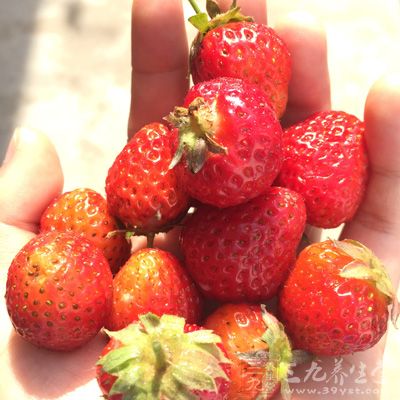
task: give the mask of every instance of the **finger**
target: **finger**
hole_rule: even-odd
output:
[[[239,0],[237,3],[240,7],[243,14],[253,17],[256,22],[263,24],[267,24],[267,1],[263,0]],[[226,11],[232,5],[232,0],[219,0],[218,5],[220,6],[221,10]]]
[[[347,224],[341,237],[355,239],[360,241],[372,249],[387,265],[396,285],[400,277],[400,264],[398,260],[398,252],[400,232],[400,103],[400,75],[385,76],[373,86],[368,95],[365,107],[366,140],[370,164],[370,178],[365,197],[355,217],[351,223]]]
[[[58,156],[52,144],[45,135],[28,129],[20,128],[15,131],[7,152],[5,161],[0,170],[0,221],[32,232],[36,232],[41,215],[44,209],[55,196],[59,194],[63,186],[63,176]]]
[[[172,110],[174,106],[182,104],[185,95],[188,89],[189,82],[188,75],[188,47],[185,29],[182,2],[178,0],[161,1],[157,0],[134,0],[132,11],[132,71],[131,104],[128,129],[129,136],[131,136],[145,124],[155,121],[159,121]]]
[[[157,234],[154,239],[154,247],[158,248],[171,253],[175,256],[181,261],[183,261],[183,257],[180,245],[179,240],[181,233],[181,226],[177,226],[172,229],[166,233],[161,232]],[[133,253],[148,246],[147,242],[147,238],[144,236],[133,236],[131,239],[131,253]]]
[[[309,14],[302,12],[297,12],[289,15],[286,19],[275,26],[276,31],[282,38],[287,45],[291,54],[292,64],[292,75],[289,87],[289,98],[285,115],[282,121],[283,125],[288,126],[304,119],[311,114],[318,111],[329,110],[331,105],[330,94],[330,86],[327,55],[327,49],[326,34],[324,28]]]

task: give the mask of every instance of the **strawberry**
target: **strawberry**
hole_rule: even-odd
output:
[[[265,306],[245,303],[226,303],[215,310],[204,322],[204,327],[213,331],[221,337],[222,343],[231,362],[231,385],[228,398],[234,400],[271,399],[278,392],[280,387],[284,399],[288,391],[288,383],[287,379],[289,367],[293,360],[293,356],[290,343],[284,331],[282,324],[271,314],[267,312]]]
[[[200,83],[190,89],[184,101],[185,107],[178,107],[167,119],[178,127],[180,132],[180,144],[171,166],[178,164],[177,169],[191,196],[201,202],[222,208],[239,204],[249,200],[268,190],[278,173],[282,163],[282,152],[281,143],[282,129],[273,111],[269,106],[265,94],[255,85],[246,83],[239,79],[229,78],[219,78],[214,80]]]
[[[102,250],[108,262],[113,273],[116,273],[129,257],[130,253],[130,247],[123,235],[118,233],[110,235],[111,232],[116,232],[119,228],[118,223],[115,218],[111,216],[107,208],[107,202],[100,194],[93,190],[85,188],[80,188],[65,193],[55,198],[42,215],[40,223],[40,232],[55,231],[64,232],[73,231],[81,234]]]
[[[349,240],[339,241],[328,240],[310,245],[301,252],[297,261],[279,295],[279,306],[280,316],[294,347],[303,349],[318,355],[331,355],[338,356],[368,349],[378,342],[387,329],[388,305],[393,302],[397,305],[392,284],[383,266],[370,250],[358,242]],[[396,319],[397,307],[393,307],[392,319]]]
[[[220,338],[209,330],[205,330],[198,326],[187,324],[183,318],[165,314],[161,318],[150,313],[140,316],[138,321],[117,332],[107,332],[110,336],[110,341],[104,349],[97,364],[97,380],[102,391],[106,398],[110,400],[135,399],[186,399],[215,400],[226,399],[230,384],[230,362],[227,357]]]
[[[111,307],[112,293],[112,275],[106,259],[99,248],[80,235],[72,233],[49,232],[40,234],[27,243],[14,258],[9,268],[6,286],[6,302],[9,315],[16,330],[23,338],[37,346],[55,350],[70,350],[81,346],[94,337],[103,326]]]
[[[275,295],[279,286],[287,278],[288,270],[295,262],[296,250],[304,231],[306,218],[304,202],[298,194],[288,189],[273,186],[268,192],[244,204],[224,209],[218,209],[206,205],[200,206],[185,224],[182,232],[181,245],[187,269],[206,297],[225,302],[249,301],[253,302],[266,300]]]
[[[177,142],[177,135],[175,130],[171,131],[166,125],[158,123],[153,123],[145,126],[137,132],[119,154],[109,170],[106,182],[106,192],[110,213],[120,219],[128,229],[132,229],[136,234],[146,234],[161,231],[187,211],[189,201],[184,187],[178,179],[174,171],[169,169]]]
[[[287,187],[299,193],[304,197],[307,209],[308,221],[311,225],[324,228],[333,228],[351,219],[357,210],[365,192],[368,176],[368,160],[364,137],[364,123],[354,116],[341,111],[326,111],[315,114],[304,121],[294,125],[285,130],[283,137],[284,149],[284,162],[276,183],[278,185]]]
[[[255,23],[252,18],[242,15],[234,2],[228,12],[223,14],[214,2],[208,1],[208,8],[211,20],[207,22],[207,16],[200,14],[190,18],[191,23],[200,31],[192,43],[190,57],[190,69],[194,83],[205,81],[221,77],[230,77],[243,79],[247,82],[256,84],[265,92],[272,107],[280,119],[285,110],[288,97],[288,87],[291,74],[291,59],[289,51],[286,45],[273,29],[263,24]]]
[[[165,313],[172,314],[184,317],[190,323],[197,323],[201,317],[202,309],[202,302],[197,289],[187,273],[183,268],[177,258],[170,253],[157,248],[146,248],[134,252],[126,263],[114,277],[112,309],[107,322],[106,327],[111,330],[118,330],[137,320],[139,315],[148,312],[152,312],[158,315]]]

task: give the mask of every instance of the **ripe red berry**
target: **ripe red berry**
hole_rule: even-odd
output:
[[[288,87],[291,74],[291,60],[289,51],[286,45],[273,29],[264,25],[253,22],[252,18],[243,16],[239,10],[239,6],[231,9],[225,14],[212,14],[214,18],[205,25],[203,23],[196,25],[200,31],[192,45],[190,56],[190,68],[194,83],[205,81],[221,77],[230,77],[243,79],[247,82],[256,84],[265,92],[272,107],[280,119],[285,110],[288,97]]]
[[[110,213],[120,219],[128,229],[132,229],[137,233],[144,234],[161,231],[181,216],[186,213],[188,206],[188,196],[182,183],[177,177],[175,171],[169,168],[177,143],[177,133],[161,123],[153,123],[145,126],[137,132],[119,154],[109,170],[106,182],[106,192]]]
[[[251,400],[260,399],[272,399],[277,393],[282,384],[282,393],[288,388],[287,378],[290,364],[293,360],[293,356],[290,343],[280,322],[261,305],[244,303],[225,303],[216,309],[205,321],[204,327],[212,330],[221,337],[223,345],[231,362],[231,387],[228,395],[229,399]]]
[[[5,295],[9,315],[16,330],[23,338],[37,346],[55,350],[71,350],[82,345],[94,337],[103,326],[110,310],[112,297],[112,274],[101,250],[80,235],[69,233],[50,232],[40,234],[27,243],[16,256],[9,267]]]
[[[187,108],[177,107],[169,119],[180,131],[180,144],[172,165],[176,164],[182,157],[182,161],[176,167],[190,195],[201,202],[222,208],[239,204],[247,201],[268,190],[278,173],[282,163],[282,152],[281,143],[282,129],[263,92],[255,85],[246,83],[239,79],[229,78],[221,78],[200,83],[190,89],[183,105]]]
[[[305,227],[305,206],[301,197],[289,189],[272,187],[268,192],[246,203],[233,207],[220,209],[200,204],[194,214],[187,220],[183,229],[181,245],[187,269],[206,297],[222,301],[263,301],[275,295],[280,285],[287,276],[289,268],[294,264],[298,245]]]
[[[148,312],[152,312],[158,315],[166,313],[184,317],[190,323],[198,323],[202,313],[202,302],[197,289],[187,273],[183,268],[177,258],[170,253],[157,248],[145,248],[133,253],[127,262],[114,277],[113,288],[113,304],[106,327],[111,330],[118,330],[137,320],[139,315]]]
[[[389,304],[396,301],[393,288],[387,273],[380,262],[369,249],[355,241],[326,241],[310,245],[301,252],[296,263],[282,289],[279,296],[279,304],[280,316],[294,347],[306,350],[317,355],[342,355],[365,350],[376,344],[386,331],[387,325]],[[393,320],[398,317],[393,313]]]
[[[117,233],[110,235],[111,232],[115,232],[120,228],[115,218],[111,216],[107,208],[107,202],[100,194],[93,190],[84,188],[80,188],[65,193],[55,198],[42,215],[40,223],[40,232],[52,231],[67,232],[75,232],[81,234],[102,250],[110,266],[112,272],[116,273],[129,257],[130,253],[130,246],[123,233]]]
[[[368,160],[364,137],[364,123],[354,116],[344,112],[332,111],[326,111],[315,114],[304,121],[292,126],[285,131],[283,136],[284,152],[284,161],[279,175],[276,184],[290,188],[302,195],[306,203],[308,223],[315,226],[325,228],[333,228],[351,219],[357,210],[365,192],[368,176]]]

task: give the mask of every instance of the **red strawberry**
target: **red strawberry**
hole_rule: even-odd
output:
[[[177,133],[168,129],[165,125],[158,123],[153,123],[145,126],[136,133],[118,156],[109,170],[106,182],[106,193],[110,212],[124,223],[129,229],[133,229],[137,234],[145,234],[159,231],[186,212],[188,207],[188,197],[181,182],[177,178],[175,172],[169,168],[177,143]]]
[[[170,253],[156,248],[145,248],[133,253],[127,262],[114,277],[114,285],[113,304],[109,319],[106,325],[108,329],[118,330],[137,320],[139,315],[148,312],[152,312],[158,315],[165,313],[172,314],[184,317],[190,323],[198,323],[202,313],[202,303],[197,289],[176,257]]]
[[[272,107],[280,118],[284,113],[288,97],[288,87],[291,74],[291,60],[289,51],[286,45],[273,29],[261,24],[253,22],[252,18],[243,16],[234,4],[227,13],[222,14],[218,8],[214,8],[211,12],[211,21],[204,23],[204,14],[189,19],[200,31],[192,45],[190,57],[191,72],[194,83],[225,76],[229,77],[240,78],[250,83],[257,84],[266,94]]]
[[[41,232],[54,231],[65,232],[72,231],[81,234],[102,250],[109,263],[112,272],[116,273],[129,257],[130,253],[130,247],[123,234],[119,234],[107,235],[118,230],[118,224],[114,217],[111,216],[108,210],[106,201],[100,194],[93,190],[84,188],[80,188],[63,194],[53,200],[44,212],[41,218],[40,227]]]
[[[388,305],[395,300],[394,291],[384,267],[372,252],[358,242],[348,240],[342,241],[327,240],[321,243],[312,244],[302,251],[279,296],[280,315],[289,336],[293,341],[294,347],[303,349],[318,355],[342,355],[365,350],[377,343],[387,329]],[[393,314],[393,319],[398,318]]]
[[[178,164],[178,169],[190,195],[201,202],[222,208],[242,203],[268,190],[280,170],[282,159],[281,143],[282,129],[263,92],[257,86],[232,78],[222,78],[197,84],[189,90],[184,103],[187,108],[178,107],[168,119],[180,129],[180,144],[172,166],[176,164],[184,153],[183,161]]]
[[[6,288],[6,300],[8,312],[15,329],[23,338],[37,346],[55,350],[71,350],[82,345],[94,337],[103,326],[111,307],[112,291],[112,275],[107,262],[100,249],[81,236],[71,233],[48,232],[40,234],[27,243],[16,256],[9,267]]]
[[[355,117],[344,112],[332,111],[326,111],[315,114],[304,121],[292,126],[285,131],[283,136],[284,150],[284,162],[276,183],[294,190],[301,194],[305,200],[307,209],[308,221],[312,225],[324,228],[333,228],[351,219],[354,215],[364,195],[368,174],[368,161],[364,138],[364,123]]]
[[[287,276],[288,270],[295,262],[296,250],[305,227],[305,207],[302,198],[296,193],[284,188],[272,187],[268,192],[244,204],[224,209],[218,209],[207,206],[199,206],[196,212],[188,220],[183,228],[181,245],[187,269],[206,296],[221,301],[263,301],[275,295],[279,286]]]
[[[267,312],[265,306],[244,303],[234,304],[227,303],[215,310],[205,321],[204,327],[212,330],[221,337],[223,345],[231,362],[231,385],[228,398],[234,400],[271,399],[279,391],[280,385],[284,396],[288,388],[287,378],[290,365],[293,359],[290,343],[284,331],[283,327],[273,315]]]
[[[140,322],[135,323],[118,332],[108,332],[111,338],[108,344],[104,349],[101,357],[97,364],[97,378],[99,385],[107,399],[111,400],[134,399],[138,398],[149,399],[184,399],[217,400],[226,399],[230,384],[230,362],[227,358],[219,337],[208,330],[203,329],[198,326],[186,324],[183,318],[165,314],[160,318],[153,314],[150,313],[140,316]]]

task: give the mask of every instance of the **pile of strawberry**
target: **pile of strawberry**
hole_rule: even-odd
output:
[[[287,399],[287,375],[291,364],[304,359],[305,353],[337,356],[365,350],[377,343],[387,329],[390,304],[397,304],[393,288],[382,264],[363,244],[349,240],[330,240],[309,245],[297,254],[307,223],[320,228],[335,228],[353,217],[363,197],[368,177],[368,162],[364,139],[364,123],[342,111],[321,112],[284,130],[279,120],[286,108],[291,67],[289,50],[274,30],[242,15],[234,2],[229,11],[223,14],[212,0],[207,2],[209,17],[200,11],[190,20],[200,31],[193,44],[190,56],[193,85],[182,104],[170,112],[165,123],[150,123],[137,132],[116,158],[106,178],[106,198],[90,189],[79,189],[60,195],[42,215],[41,232],[20,251],[9,268],[6,297],[8,312],[16,331],[32,344],[55,350],[71,350],[84,345],[104,327],[110,339],[97,364],[97,379],[105,397],[112,400],[133,399],[270,399],[279,389]],[[181,260],[168,251],[152,246],[155,234],[179,229]],[[146,235],[149,246],[131,253],[127,236]],[[278,309],[274,317],[264,304],[277,296]]]

